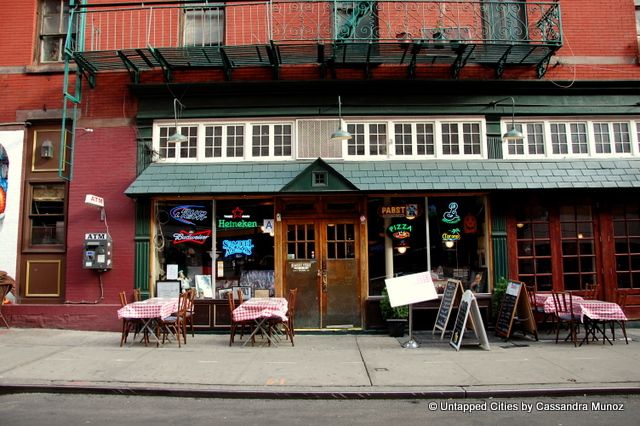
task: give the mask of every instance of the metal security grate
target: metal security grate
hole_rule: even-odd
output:
[[[339,119],[334,119],[328,120],[324,120],[302,120],[298,121],[297,136],[297,158],[302,159],[314,159],[320,157],[324,159],[338,158],[342,158],[342,145],[343,141],[330,141],[331,134],[337,130],[339,125]]]

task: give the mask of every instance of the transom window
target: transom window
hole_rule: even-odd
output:
[[[640,121],[596,121],[596,120],[562,122],[550,121],[516,123],[515,127],[525,135],[524,140],[516,142],[510,141],[506,148],[505,157],[522,156],[537,156],[541,157],[568,156],[640,155]],[[504,131],[510,124],[504,123]]]

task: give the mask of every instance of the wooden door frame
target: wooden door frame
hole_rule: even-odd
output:
[[[366,304],[368,292],[368,265],[366,260],[368,252],[367,197],[360,195],[325,195],[319,196],[315,194],[313,196],[283,197],[275,197],[275,204],[276,219],[275,224],[275,251],[274,255],[275,265],[275,287],[276,295],[286,297],[286,289],[284,278],[286,271],[286,229],[285,224],[300,221],[319,223],[331,219],[352,221],[356,227],[358,262],[358,283],[360,291],[360,301],[359,308],[360,322],[363,328],[365,324]],[[354,200],[356,197],[357,210],[348,214],[337,214],[333,217],[329,214],[320,210],[322,205],[328,201]],[[313,202],[316,207],[313,211],[295,215],[286,213],[284,209],[284,204],[291,201],[298,201]]]

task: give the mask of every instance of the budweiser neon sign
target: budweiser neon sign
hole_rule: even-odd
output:
[[[196,232],[182,230],[173,234],[173,245],[184,243],[204,244],[211,235],[212,231],[208,230]]]

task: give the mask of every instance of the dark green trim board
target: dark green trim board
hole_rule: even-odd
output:
[[[560,88],[548,81],[460,81],[438,80],[389,80],[365,81],[316,80],[312,81],[286,81],[132,85],[130,89],[139,100],[138,119],[173,119],[173,96],[177,97],[186,106],[181,112],[181,118],[307,117],[337,117],[337,97],[341,96],[343,117],[361,116],[456,115],[485,115],[496,120],[512,115],[512,105],[508,102],[494,105],[495,101],[507,97],[515,98],[515,116],[606,115],[640,115],[640,81],[590,82],[574,82],[570,88]]]
[[[150,255],[150,201],[147,199],[139,199],[136,205],[135,239],[134,237],[135,247],[134,288],[138,288],[144,298],[151,296],[149,284],[150,274],[150,267],[149,263]]]
[[[506,220],[505,212],[501,205],[493,199],[491,200],[492,204],[492,218],[491,239],[493,254],[493,273],[494,285],[502,277],[509,279],[508,272],[508,248],[507,243]]]

